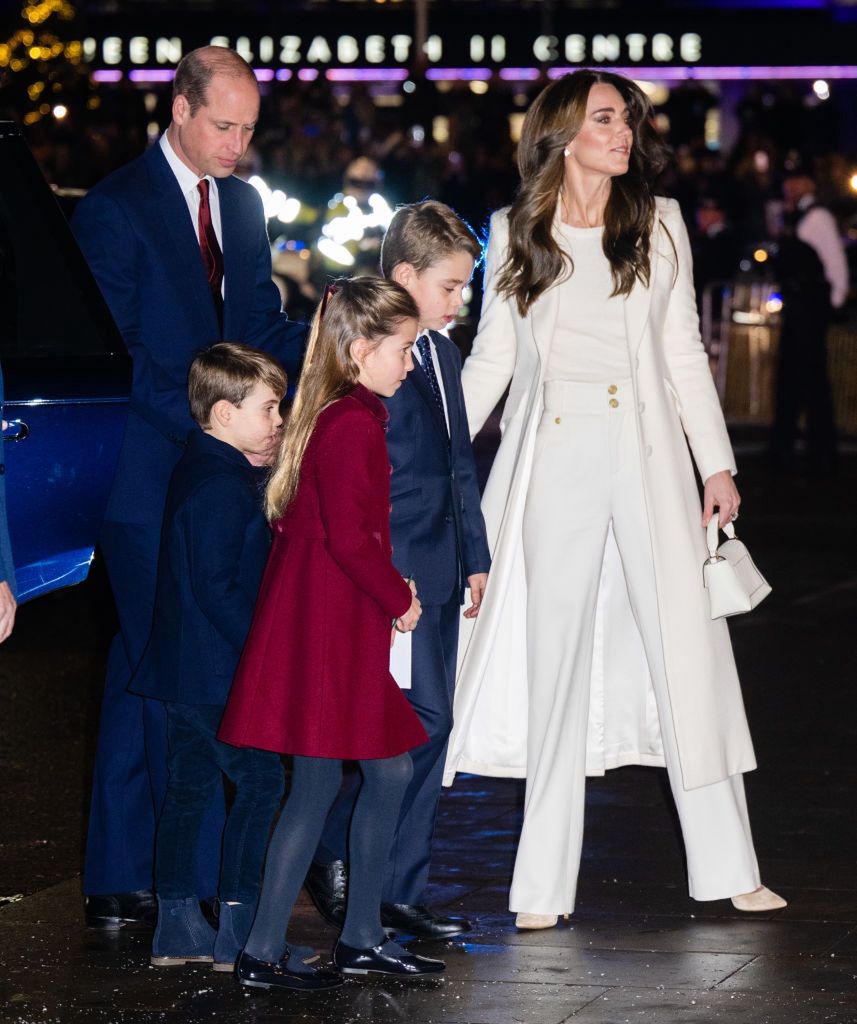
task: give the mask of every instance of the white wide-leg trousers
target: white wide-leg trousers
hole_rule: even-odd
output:
[[[608,530],[612,522],[633,612],[646,654],[654,690],[668,775],[681,826],[687,858],[690,896],[699,900],[713,900],[751,891],[760,884],[741,774],[691,791],[683,787],[667,687],[631,381],[594,384],[561,381],[545,384],[545,406],[538,432],[523,527],[523,539],[528,595],[528,765],[524,819],[510,896],[511,911],[559,915],[573,911],[581,854],[584,811],[586,746],[597,593]]]

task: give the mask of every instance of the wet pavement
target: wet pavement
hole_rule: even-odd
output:
[[[517,933],[505,905],[524,793],[521,782],[465,777],[442,800],[430,903],[471,917],[475,930],[460,941],[415,944],[415,949],[447,960],[445,976],[424,982],[350,981],[338,991],[314,996],[243,992],[231,977],[200,967],[150,968],[146,932],[90,933],[83,926],[80,877],[87,794],[104,658],[113,620],[110,600],[100,571],[84,585],[23,607],[15,634],[0,654],[0,1022],[19,1022],[309,1022],[313,1024],[562,1024],[646,1024],[811,1024],[857,1024],[857,828],[854,811],[857,788],[857,450],[847,453],[841,475],[833,481],[770,475],[751,436],[738,445],[744,503],[740,533],[775,589],[757,612],[733,621],[732,631],[760,768],[745,779],[763,881],[791,901],[787,909],[771,915],[739,915],[727,901],[696,903],[687,897],[681,848],[661,771],[627,767],[590,782],[578,909],[569,922],[546,932]],[[336,936],[303,899],[293,933],[326,953]],[[490,438],[481,445],[483,468],[495,442]]]

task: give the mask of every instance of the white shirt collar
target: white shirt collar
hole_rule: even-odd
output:
[[[160,145],[165,157],[179,184],[182,194],[186,195],[197,190],[197,186],[201,178],[194,172],[178,157],[169,140],[167,132],[164,132],[160,139]],[[216,191],[216,184],[211,176],[204,175],[209,181]]]

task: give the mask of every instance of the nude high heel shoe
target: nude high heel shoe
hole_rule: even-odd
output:
[[[787,906],[787,901],[761,884],[757,889],[751,892],[737,895],[731,898],[731,902],[736,909],[746,912],[761,912],[778,910]]]
[[[556,926],[558,918],[557,915],[545,915],[521,912],[516,915],[516,927],[520,930],[532,930],[547,929]],[[567,914],[562,914],[563,918],[566,922],[570,916]]]

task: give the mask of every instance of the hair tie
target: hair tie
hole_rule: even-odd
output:
[[[325,286],[321,304],[319,318],[321,322],[324,318],[328,303],[330,298],[340,290],[338,285],[330,283]]]

